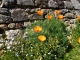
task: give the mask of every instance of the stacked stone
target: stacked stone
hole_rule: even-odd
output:
[[[71,30],[70,27],[75,27],[75,23],[76,19],[75,19],[79,13],[78,13],[80,10],[78,9],[80,5],[78,3],[78,7],[76,6],[75,5],[73,1],[75,0],[70,0],[72,1],[68,0],[1,0],[0,3],[0,30],[12,29],[10,30],[6,30],[8,31],[4,33],[8,36],[7,37],[8,40],[14,39],[14,36],[17,35],[15,31],[17,30],[16,28],[20,29],[21,30],[20,28],[22,28],[30,25],[31,24],[30,21],[34,21],[36,20],[43,19],[43,20],[45,19],[47,14],[50,13],[54,16],[56,17],[55,10],[58,10],[56,9],[60,10],[61,14],[64,15],[64,21],[67,26],[67,29],[70,30]],[[40,8],[43,12],[43,15],[41,16],[38,15],[37,12]],[[13,40],[10,42],[12,43]],[[16,30],[13,30],[14,29]],[[8,33],[10,34],[7,34]],[[9,37],[10,36],[12,37]]]
[[[56,9],[73,9],[74,8],[71,2],[70,1],[66,1],[62,0],[64,1],[60,0],[1,0],[0,11],[0,23],[7,23],[3,25],[7,26],[5,27],[8,28],[19,28],[25,26],[24,23],[25,25],[26,21],[32,21],[40,19],[44,19],[47,13],[52,10],[52,11]],[[44,14],[43,12],[43,16],[39,16],[36,12],[38,12],[36,11],[40,9],[39,8],[43,10]]]

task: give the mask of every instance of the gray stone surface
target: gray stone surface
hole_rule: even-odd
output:
[[[72,3],[68,1],[64,1],[64,8],[70,9],[74,9],[72,8],[74,7]]]
[[[6,39],[13,40],[14,40],[16,35],[22,36],[23,34],[22,30],[18,29],[14,30],[7,30],[5,31],[6,37]]]
[[[76,16],[79,16],[80,14],[80,10],[75,10]]]
[[[0,6],[2,3],[2,1],[0,0]]]
[[[57,3],[53,0],[49,0],[48,3],[48,7],[57,8],[58,7]]]
[[[25,13],[27,12],[23,9],[15,9],[11,11],[11,16],[14,22],[15,21],[24,21],[28,19],[28,13]]]
[[[8,23],[12,22],[12,20],[10,16],[2,15],[0,15],[0,23]]]
[[[35,13],[35,9],[30,9],[30,13]]]
[[[65,15],[64,14],[68,13],[68,9],[61,9],[60,13],[61,11],[61,14]]]
[[[76,24],[76,19],[71,19],[70,22],[70,24]]]
[[[16,2],[16,0],[2,0],[3,7],[11,7],[15,6]]]
[[[39,6],[40,4],[40,0],[35,0],[35,6]]]
[[[3,41],[3,40],[2,36],[4,35],[0,34],[0,43],[4,42]]]
[[[66,26],[69,26],[70,24],[70,22],[69,21],[65,21]]]
[[[34,9],[29,9],[28,7],[25,11],[28,13],[35,13],[36,9],[32,8]]]
[[[8,23],[8,28],[15,28],[16,26],[16,24],[14,23],[10,23],[9,25]]]
[[[17,0],[17,4],[20,5],[30,6],[34,6],[34,0]]]
[[[60,0],[56,0],[57,4],[58,4],[58,8],[64,8],[64,1]]]
[[[4,30],[8,28],[7,24],[0,24],[0,28],[2,28]]]
[[[29,15],[28,14],[28,19],[32,20],[37,19],[44,19],[43,16],[41,16],[36,13],[33,14]]]
[[[19,28],[23,27],[23,23],[16,23],[16,27],[14,28]]]
[[[14,46],[12,45],[17,45],[15,44],[19,43],[16,39],[15,40],[16,36],[22,37],[23,35],[23,31],[19,29],[14,29],[16,30],[6,30],[5,32],[7,41],[6,39],[5,42],[5,46],[7,49],[11,49],[10,48]]]
[[[70,24],[74,24],[74,21],[72,20],[70,20]]]
[[[65,16],[65,18],[72,19],[76,18],[74,17],[76,16],[72,13],[66,13]]]
[[[48,0],[40,0],[40,2],[39,7],[42,8],[48,7]]]
[[[71,0],[72,3],[75,9],[80,9],[80,0]]]
[[[7,8],[0,8],[0,14],[8,14],[9,12]]]
[[[24,27],[26,27],[31,26],[31,22],[24,22]]]

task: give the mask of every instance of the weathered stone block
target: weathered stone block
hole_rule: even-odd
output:
[[[64,8],[71,9],[75,8],[74,7],[72,3],[68,1],[64,1]]]
[[[35,13],[36,9],[32,8],[34,9],[29,9],[28,7],[25,11],[28,13]]]
[[[9,30],[5,31],[6,37],[6,39],[8,39],[12,41],[13,40],[14,40],[16,35],[20,36],[20,38],[23,34],[23,31],[20,29],[16,29],[14,30]],[[10,42],[8,44],[12,45],[10,43]],[[15,41],[15,43],[16,43],[16,42]]]
[[[72,19],[76,18],[74,17],[76,16],[72,13],[66,13],[65,16],[65,18]]]
[[[36,13],[33,14],[29,15],[28,14],[28,19],[32,20],[37,19],[43,19],[43,16],[41,16]]]
[[[76,24],[76,19],[71,19],[70,22],[70,24]]]
[[[2,1],[0,0],[0,6],[2,3]]]
[[[12,20],[10,16],[0,15],[0,23],[8,23],[12,22]]]
[[[70,25],[70,21],[65,21],[64,24],[65,22],[66,26],[69,26]]]
[[[15,9],[11,11],[11,16],[14,22],[15,21],[24,21],[28,19],[28,13],[25,13],[27,12],[23,9]]]
[[[39,6],[40,4],[40,0],[35,0],[35,6]]]
[[[67,9],[61,9],[60,13],[61,11],[61,15],[62,13],[63,15],[69,12],[69,10]]]
[[[79,16],[80,14],[80,10],[75,10],[76,16]]]
[[[15,28],[16,24],[14,23],[10,23],[9,25],[8,23],[8,28]]]
[[[53,0],[49,0],[48,3],[48,7],[57,8],[58,7],[57,3]]]
[[[16,23],[16,28],[22,28],[23,27],[23,23]]]
[[[0,24],[0,28],[2,28],[4,30],[8,28],[7,24]]]
[[[30,9],[30,13],[35,13],[35,10],[37,9]]]
[[[64,8],[64,1],[60,0],[56,0],[58,7],[59,8]]]
[[[48,7],[48,0],[40,0],[40,4],[39,7],[44,8]]]
[[[8,12],[9,12],[7,8],[0,8],[0,14],[8,14]]]
[[[80,0],[70,0],[72,3],[75,9],[80,9]]]
[[[15,6],[16,2],[16,0],[2,0],[2,3],[3,7],[11,7]]]
[[[31,26],[31,22],[24,22],[24,27],[26,27]]]
[[[35,4],[34,5],[34,0],[17,0],[17,4],[19,5],[28,6],[34,6]]]

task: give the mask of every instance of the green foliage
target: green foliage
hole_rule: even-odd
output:
[[[65,60],[80,60],[80,43],[78,42],[78,38],[80,38],[80,25],[78,20],[76,23],[76,27],[73,29],[72,34],[72,39],[70,40],[73,47],[73,48],[70,52],[66,54]]]
[[[6,53],[5,54],[5,55],[2,60],[63,60],[65,55],[66,55],[66,51],[69,49],[66,47],[70,45],[68,44],[70,44],[68,40],[67,35],[69,35],[69,33],[66,29],[66,26],[63,21],[61,21],[57,19],[56,19],[52,18],[54,19],[48,20],[47,19],[43,21],[44,20],[40,20],[35,22],[30,25],[32,26],[30,26],[25,29],[25,33],[29,32],[27,33],[29,34],[26,34],[27,37],[25,38],[17,37],[16,41],[19,42],[15,45],[17,46],[13,46],[9,51],[8,49]],[[33,28],[36,26],[41,26],[42,28],[43,29],[39,32],[34,32]],[[44,35],[46,38],[45,42],[44,40],[43,42],[38,39],[38,35],[39,37],[40,35]]]
[[[29,48],[28,54],[29,54],[33,55],[32,59],[34,60],[37,59],[39,60],[41,58],[43,60],[51,60],[55,59],[53,60],[59,59],[57,60],[63,59],[66,52],[66,49],[68,48],[66,48],[69,44],[67,37],[68,33],[69,33],[66,29],[66,27],[63,21],[61,21],[57,19],[52,18],[54,19],[50,20],[47,20],[47,18],[44,22],[43,20],[37,21],[31,25],[32,26],[26,29],[26,30],[28,33],[27,37],[28,35],[28,40],[31,45],[31,48],[29,44],[30,50]],[[32,29],[36,26],[41,26],[42,27],[42,31],[37,33],[33,31],[35,30]],[[38,38],[39,35],[43,35],[46,36],[47,39],[45,40],[47,41],[41,42]],[[31,49],[32,51],[33,52],[30,51]],[[28,56],[29,57],[31,58],[32,57]]]

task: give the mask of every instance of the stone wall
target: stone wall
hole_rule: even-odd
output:
[[[73,0],[72,1],[68,0],[0,0],[0,28],[8,29],[11,28],[19,28],[27,25],[27,22],[41,19],[45,19],[45,16],[50,12],[54,15],[55,15],[54,10],[58,10],[57,9],[61,10],[61,13],[64,15],[66,15],[65,18],[76,18],[76,16],[74,16],[76,13],[76,11],[73,11],[77,9],[78,11],[77,7],[75,7],[73,3],[74,3]],[[43,12],[43,16],[39,16],[36,12],[38,12],[36,11],[40,9],[43,10],[44,14]],[[77,16],[79,14],[78,12]],[[70,13],[68,14],[65,13]],[[72,24],[72,21],[71,22]]]

